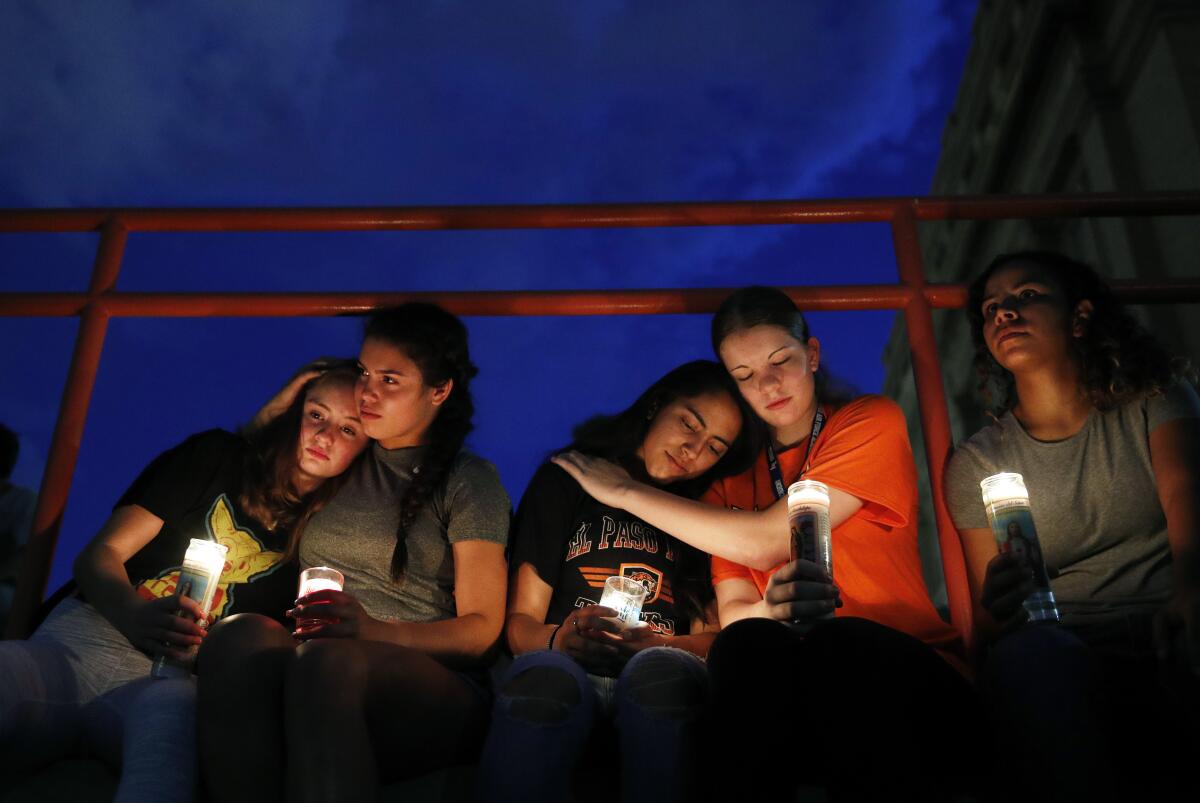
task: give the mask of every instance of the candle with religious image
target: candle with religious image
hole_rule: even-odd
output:
[[[803,559],[815,563],[822,568],[832,577],[831,529],[829,515],[829,493],[828,486],[816,480],[801,480],[789,486],[787,499],[791,548],[790,555],[791,560]],[[835,612],[831,611],[820,618],[833,618]]]
[[[189,597],[198,604],[206,617],[210,611],[224,568],[227,547],[214,541],[191,539],[185,555],[179,579],[176,586],[176,595]],[[152,665],[151,676],[158,678],[187,677],[190,673],[199,647],[194,645],[187,649],[184,657],[176,658],[160,655]],[[185,610],[180,609],[176,616],[190,616]]]
[[[1060,616],[1050,585],[1033,519],[1028,493],[1022,475],[1015,473],[1000,473],[984,479],[981,484],[983,500],[994,537],[1001,553],[1014,555],[1033,575],[1034,591],[1022,602],[1031,622],[1059,622]]]

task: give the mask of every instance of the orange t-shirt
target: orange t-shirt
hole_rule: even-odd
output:
[[[860,498],[864,506],[831,531],[833,577],[844,605],[835,615],[862,617],[907,633],[936,649],[962,670],[960,637],[955,629],[941,619],[929,598],[922,573],[917,540],[917,476],[903,414],[895,402],[880,396],[864,396],[833,412],[824,407],[827,420],[810,455],[804,479],[817,480]],[[729,508],[749,510],[764,509],[776,502],[764,453],[752,468],[738,476],[716,482],[704,496],[704,501]],[[763,595],[771,575],[785,564],[781,563],[765,573],[715,556],[712,560],[712,584],[735,578],[749,579]],[[782,477],[788,485],[801,478],[807,441],[778,455]]]

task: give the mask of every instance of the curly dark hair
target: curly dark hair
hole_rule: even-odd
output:
[[[800,343],[806,344],[811,336],[807,321],[790,297],[776,288],[761,286],[748,286],[735,291],[724,300],[714,315],[711,324],[711,340],[714,353],[719,357],[721,343],[732,334],[761,325],[777,326],[785,330]],[[833,376],[822,365],[814,375],[815,392],[819,400],[837,407],[860,395],[856,388]]]
[[[251,446],[244,456],[242,466],[243,487],[238,502],[245,511],[270,531],[285,529],[289,534],[285,560],[293,560],[296,556],[300,538],[310,518],[328,503],[342,486],[350,473],[349,469],[338,476],[327,479],[309,494],[301,495],[292,482],[297,463],[297,445],[305,401],[311,389],[326,384],[344,384],[353,387],[360,375],[357,360],[346,359],[330,362],[323,373],[304,384],[286,411],[257,429],[243,428],[242,435]]]
[[[426,436],[426,450],[411,482],[400,501],[400,514],[391,566],[392,579],[398,580],[403,576],[407,562],[406,540],[409,527],[437,489],[445,483],[452,465],[473,427],[474,406],[469,383],[479,370],[470,360],[466,327],[456,316],[433,304],[413,302],[374,312],[366,322],[365,337],[379,339],[399,349],[418,366],[425,386],[433,387],[452,381],[451,392],[439,408]]]
[[[1195,381],[1188,360],[1172,356],[1119,302],[1108,285],[1091,267],[1057,252],[1028,250],[1002,254],[996,257],[968,287],[967,313],[975,349],[974,364],[979,378],[978,391],[992,415],[1000,415],[1014,407],[1018,400],[1013,376],[995,360],[984,341],[982,303],[987,282],[997,270],[1015,263],[1033,264],[1061,292],[1068,311],[1073,311],[1081,300],[1088,300],[1093,307],[1081,336],[1070,339],[1079,361],[1081,385],[1094,407],[1103,411],[1149,396],[1159,395],[1175,381]]]
[[[626,409],[613,415],[600,415],[587,420],[574,429],[572,443],[566,448],[617,462],[638,479],[683,497],[696,499],[716,480],[742,473],[753,464],[763,441],[762,425],[736,388],[730,376],[720,364],[709,360],[696,360],[676,367],[657,380]],[[742,419],[742,427],[727,451],[712,467],[696,478],[672,483],[661,483],[648,476],[643,461],[636,456],[658,412],[682,398],[691,398],[710,393],[725,393],[735,402]],[[679,555],[672,581],[681,603],[682,610],[691,618],[705,619],[704,608],[713,596],[707,557],[702,552],[677,540]]]

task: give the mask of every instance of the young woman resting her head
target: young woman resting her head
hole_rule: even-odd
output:
[[[842,796],[921,796],[942,785],[951,788],[974,763],[942,733],[972,731],[973,692],[961,673],[958,633],[940,618],[926,593],[917,546],[917,482],[903,414],[892,401],[873,395],[847,400],[831,390],[820,369],[822,347],[791,300],[777,289],[753,287],[737,291],[721,305],[712,322],[713,347],[749,405],[767,426],[768,443],[747,472],[716,482],[700,503],[674,497],[632,479],[612,465],[576,454],[557,458],[595,498],[627,510],[677,538],[713,554],[712,572],[722,629],[707,657],[713,685],[714,757],[715,781],[725,795],[739,794],[749,773],[773,794],[792,796],[798,784],[823,784]],[[829,487],[833,576],[811,560],[790,560],[785,488],[800,478],[820,481]],[[929,752],[949,750],[948,770],[928,779],[924,763]],[[799,769],[790,758],[798,753],[807,758]]]
[[[298,547],[301,566],[330,566],[345,575],[345,589],[316,591],[297,600],[290,617],[321,622],[295,633],[264,617],[231,618],[211,634],[200,657],[200,731],[205,782],[213,800],[372,800],[382,783],[473,758],[483,737],[491,698],[481,669],[501,633],[506,582],[504,553],[511,506],[493,466],[462,449],[475,412],[469,385],[477,370],[470,360],[466,327],[455,316],[430,304],[410,303],[371,315],[359,356],[358,413],[373,443],[326,508],[311,520]],[[255,772],[245,773],[246,755],[255,755]]]
[[[208,623],[231,615],[251,614],[282,619],[297,586],[296,543],[312,516],[333,496],[344,474],[367,444],[354,397],[357,373],[349,360],[299,387],[294,402],[271,425],[244,436],[216,429],[201,433],[156,458],[118,501],[111,517],[75,561],[78,592],[59,603],[28,642],[0,642],[0,755],[9,773],[60,758],[80,743],[122,770],[116,800],[191,800],[196,790],[195,678],[154,679],[149,676],[155,656],[187,659],[206,638]],[[192,539],[215,541],[227,548],[225,565],[208,615],[178,588],[185,551]]]
[[[506,636],[516,660],[502,680],[480,769],[478,796],[483,801],[569,800],[572,776],[596,727],[619,731],[620,755],[606,751],[601,766],[620,765],[624,801],[696,800],[700,775],[696,760],[700,714],[708,692],[703,660],[717,628],[706,556],[627,512],[595,500],[559,467],[547,461],[534,476],[516,513]],[[695,498],[716,479],[741,472],[755,455],[746,421],[751,417],[722,367],[708,360],[684,364],[655,381],[626,411],[589,420],[577,428],[571,450],[615,461],[644,482],[685,498]],[[616,610],[599,606],[607,577],[634,579],[647,591],[637,628],[620,625]]]

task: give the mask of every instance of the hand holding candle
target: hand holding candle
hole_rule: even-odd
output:
[[[647,593],[643,584],[629,578],[620,576],[610,576],[605,582],[604,590],[600,602],[600,606],[616,611],[615,622],[622,630],[641,626],[641,609]]]
[[[620,654],[619,645],[623,632],[618,622],[617,611],[611,608],[594,605],[590,605],[571,610],[560,625],[555,627],[549,646],[554,650],[563,652],[577,661],[590,673],[608,676],[618,673],[625,660]]]
[[[980,484],[988,519],[1002,558],[989,564],[982,603],[990,610],[1007,610],[1008,597],[1017,592],[993,590],[1015,588],[1023,591],[1030,589],[1021,603],[1028,619],[1034,622],[1058,622],[1059,614],[1046,570],[1032,516],[1028,493],[1022,475],[1014,473],[1001,473],[985,478]]]
[[[307,599],[310,595],[323,591],[341,592],[344,586],[344,576],[337,570],[327,567],[311,567],[301,571],[297,596],[297,607],[289,611],[289,615],[295,614],[296,624],[294,633],[298,637],[304,637],[324,625],[334,624],[339,621],[336,617],[325,615],[313,615],[320,613],[331,613],[330,609],[322,612],[322,606],[332,605],[333,601],[328,594],[315,599]]]
[[[191,539],[184,558],[173,601],[177,617],[198,613],[197,623],[208,617],[224,568],[227,547],[214,541]],[[158,678],[181,677],[190,674],[198,644],[192,643],[182,650],[172,649],[170,643],[166,653],[155,660],[151,670],[151,675]],[[194,605],[186,605],[184,599],[193,601]]]

